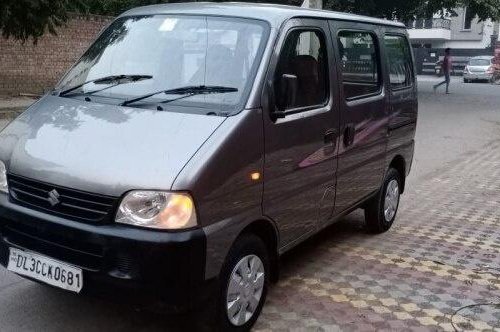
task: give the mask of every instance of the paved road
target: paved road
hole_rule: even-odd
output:
[[[364,233],[361,214],[356,212],[284,257],[282,280],[273,287],[256,330],[369,330],[380,329],[453,330],[451,320],[461,329],[477,330],[500,327],[500,311],[493,306],[466,308],[454,315],[455,311],[466,305],[500,301],[500,282],[498,268],[500,263],[500,217],[497,212],[500,201],[500,86],[454,82],[451,95],[433,94],[431,78],[420,82],[420,116],[418,126],[415,162],[395,227],[386,234],[374,236]],[[133,310],[127,307],[95,299],[78,297],[27,281],[0,269],[0,331],[38,330],[63,331],[71,330],[82,331],[112,330],[117,331],[154,331],[183,327],[182,322],[170,323],[170,318]]]
[[[442,87],[435,95],[432,90],[432,85],[439,79],[432,77],[421,77],[419,84],[419,116],[416,141],[415,164],[409,180],[411,184],[427,173],[435,170],[463,155],[476,150],[500,134],[499,128],[500,122],[500,86],[479,83],[471,84],[462,83],[460,78],[453,77],[449,95],[445,95]]]

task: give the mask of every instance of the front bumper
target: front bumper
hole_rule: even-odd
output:
[[[38,253],[83,268],[83,293],[102,295],[121,301],[128,300],[135,304],[148,305],[170,312],[183,312],[192,308],[212,292],[214,282],[205,281],[206,239],[202,229],[173,233],[133,228],[118,224],[96,225],[85,224],[49,215],[10,203],[8,195],[0,194],[0,264],[6,267],[10,246]]]
[[[493,75],[492,73],[470,73],[464,72],[463,77],[464,79],[471,80],[491,80]]]

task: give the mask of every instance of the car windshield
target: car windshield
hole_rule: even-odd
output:
[[[117,103],[156,91],[174,89],[187,86],[221,86],[233,88],[234,92],[193,95],[176,101],[173,105],[206,108],[215,108],[228,112],[242,106],[248,95],[268,34],[268,28],[265,23],[253,20],[204,16],[186,16],[155,15],[151,16],[125,17],[116,20],[107,28],[61,81],[56,89],[60,91],[82,85],[67,95],[73,97],[90,92],[104,102]],[[104,89],[103,83],[93,83],[92,80],[114,75],[150,75],[150,79],[127,82]],[[156,95],[143,102],[158,102],[169,97],[164,95]]]
[[[469,61],[469,65],[472,66],[487,66],[491,65],[491,61],[487,59],[472,59]]]

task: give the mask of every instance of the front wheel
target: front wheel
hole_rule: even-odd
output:
[[[390,229],[396,217],[400,199],[402,181],[401,176],[397,170],[393,168],[390,168],[387,173],[382,187],[378,193],[368,204],[365,209],[365,221],[369,230],[374,233],[381,233]]]
[[[247,234],[237,239],[229,254],[221,276],[221,283],[218,320],[217,324],[219,331],[249,331],[256,321],[262,309],[266,298],[269,281],[269,261],[266,247],[260,238],[251,234]]]

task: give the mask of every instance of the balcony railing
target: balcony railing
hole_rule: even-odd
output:
[[[451,26],[451,21],[450,19],[438,18],[433,18],[431,19],[419,19],[407,22],[406,25],[408,29],[443,29],[450,30]]]

